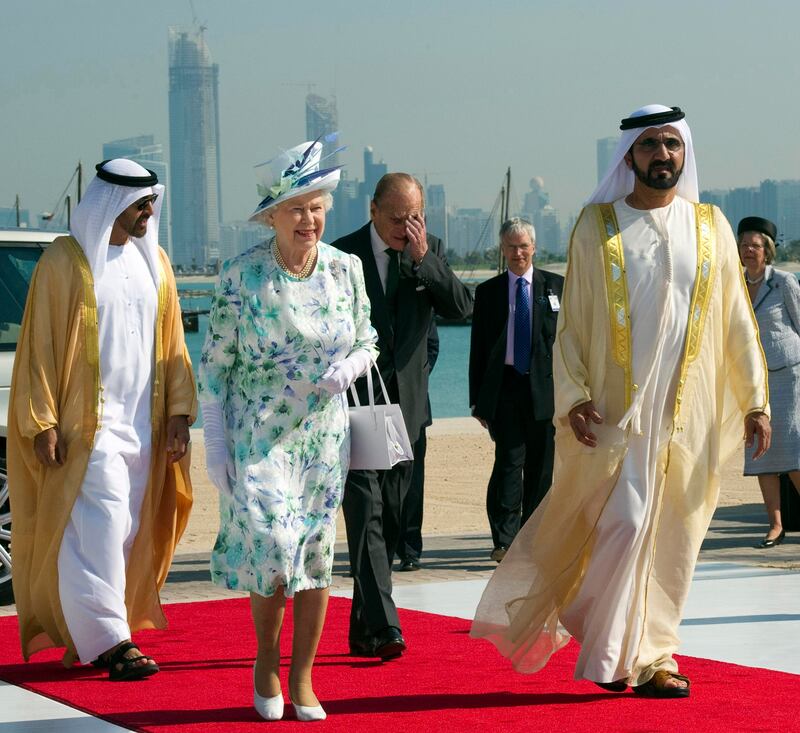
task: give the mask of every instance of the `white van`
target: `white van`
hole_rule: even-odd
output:
[[[62,236],[63,232],[41,231],[26,229],[0,229],[0,604],[13,603],[13,593],[11,585],[12,566],[10,541],[11,517],[7,478],[6,446],[8,405],[11,377],[16,346],[29,285],[35,267],[44,249],[58,236]]]

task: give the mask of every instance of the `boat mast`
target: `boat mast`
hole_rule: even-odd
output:
[[[504,185],[501,188],[501,206],[500,210],[501,218],[501,226],[509,217],[509,211],[511,184],[511,170],[509,165],[506,172]],[[498,260],[497,271],[499,275],[505,268],[505,260],[502,248],[498,241]]]

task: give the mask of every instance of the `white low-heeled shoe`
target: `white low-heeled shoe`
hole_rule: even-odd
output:
[[[321,705],[313,706],[306,706],[298,705],[292,702],[296,717],[298,721],[306,722],[326,720],[327,715],[322,706]]]
[[[259,715],[264,719],[270,721],[280,720],[283,716],[284,710],[284,699],[282,693],[272,697],[263,697],[258,694],[255,683],[255,668],[254,671],[254,706]]]

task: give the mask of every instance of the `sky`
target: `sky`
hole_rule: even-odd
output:
[[[796,49],[800,4],[792,0],[702,0],[653,3],[628,1],[452,0],[340,0],[292,2],[271,0],[192,0],[158,0],[70,0],[0,0],[0,207],[12,207],[16,193],[32,215],[52,209],[80,159],[90,176],[106,141],[152,132],[168,151],[168,26],[192,27],[194,11],[219,69],[223,212],[226,221],[246,218],[257,202],[253,165],[305,139],[304,99],[308,91],[337,97],[342,141],[349,146],[343,157],[350,178],[363,178],[362,155],[366,144],[394,170],[404,170],[446,187],[449,206],[492,208],[508,165],[512,170],[512,208],[521,202],[531,177],[541,176],[564,223],[596,185],[596,139],[618,134],[619,119],[646,103],[683,107],[693,134],[701,189],[757,185],[762,179],[800,178],[800,94],[800,56]]]

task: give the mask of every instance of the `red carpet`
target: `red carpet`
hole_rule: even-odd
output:
[[[400,612],[410,651],[401,659],[384,664],[349,657],[346,643],[349,600],[333,598],[331,603],[315,671],[315,688],[330,716],[316,727],[330,731],[400,733],[416,731],[513,733],[517,731],[580,732],[726,731],[800,731],[800,676],[692,658],[681,658],[681,670],[693,679],[692,696],[687,700],[658,701],[605,692],[587,682],[573,682],[572,673],[578,647],[572,644],[557,654],[545,669],[533,676],[517,675],[487,642],[470,640],[468,621],[411,611]],[[169,733],[232,731],[297,730],[294,719],[268,724],[260,720],[252,707],[252,667],[255,645],[246,599],[169,605],[170,630],[138,634],[137,640],[161,665],[162,673],[138,683],[110,683],[92,666],[64,670],[55,651],[43,652],[25,665],[19,652],[16,617],[0,617],[0,679],[15,683],[131,729]],[[287,684],[291,610],[284,633],[283,682]]]

